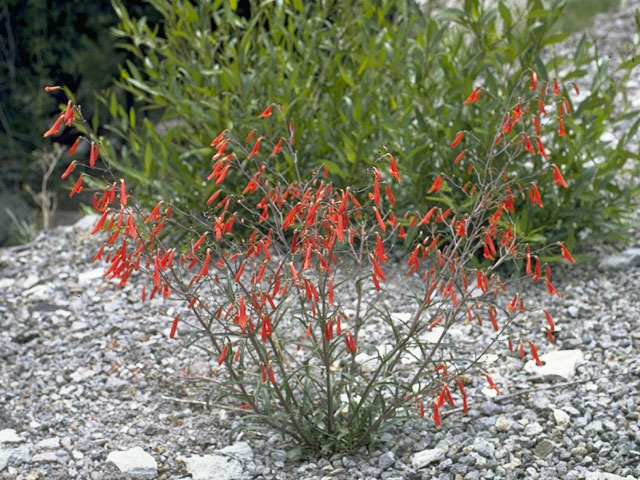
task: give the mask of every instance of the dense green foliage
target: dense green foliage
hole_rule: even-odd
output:
[[[49,161],[60,156],[54,155],[49,140],[43,138],[42,133],[49,128],[61,103],[66,102],[62,92],[44,93],[43,86],[56,84],[65,85],[76,93],[86,115],[92,118],[96,104],[94,93],[110,86],[118,74],[118,65],[127,58],[127,53],[115,47],[109,28],[117,24],[118,19],[108,0],[85,2],[77,0],[9,0],[0,3],[0,191],[5,195],[0,210],[0,245],[4,242],[13,243],[30,240],[43,223],[29,212],[29,207],[39,209],[38,201],[29,192],[40,192],[43,175],[48,169]],[[59,178],[65,162],[61,159],[48,179],[47,188],[59,209],[77,208],[64,204],[68,191]],[[154,10],[136,0],[126,0],[126,5],[133,13],[159,20]],[[68,146],[78,133],[75,129],[66,129],[56,141]],[[126,101],[125,95],[120,95],[121,101]]]
[[[490,142],[508,106],[487,95],[479,103],[472,119],[461,103],[476,85],[483,85],[504,99],[532,67],[544,82],[559,78],[565,95],[576,80],[587,94],[572,106],[574,112],[568,123],[569,146],[550,140],[549,149],[557,154],[552,160],[562,168],[572,187],[555,199],[551,172],[540,159],[528,164],[523,159],[521,175],[540,170],[538,185],[543,195],[561,206],[556,209],[523,208],[517,212],[519,229],[535,243],[568,238],[570,247],[579,231],[621,240],[622,218],[636,200],[635,191],[619,180],[626,160],[639,157],[626,148],[639,123],[616,143],[604,142],[602,135],[624,116],[637,119],[638,112],[626,112],[623,85],[637,63],[623,62],[616,73],[623,81],[613,82],[606,59],[599,58],[594,47],[583,37],[573,56],[554,56],[552,47],[568,36],[554,32],[554,24],[562,14],[563,1],[545,9],[539,0],[529,1],[526,12],[515,12],[499,1],[487,9],[477,0],[466,0],[463,10],[449,9],[426,13],[415,1],[365,0],[354,2],[251,2],[250,15],[240,16],[227,1],[172,2],[150,1],[162,16],[162,29],[130,17],[121,3],[114,3],[121,22],[115,33],[125,48],[138,57],[139,62],[127,62],[119,84],[139,100],[137,110],[121,108],[112,94],[104,99],[114,117],[111,130],[124,139],[119,165],[151,195],[161,192],[168,199],[200,212],[211,189],[201,179],[210,166],[208,141],[226,127],[241,135],[263,127],[257,116],[272,101],[284,106],[286,116],[295,122],[299,167],[305,172],[324,165],[345,184],[371,181],[367,170],[382,147],[398,156],[401,173],[408,181],[399,199],[404,209],[421,208],[435,199],[426,197],[426,190],[439,171],[454,174],[450,142],[457,131],[467,129],[479,133],[482,145]],[[295,175],[291,157],[276,166],[291,178]],[[455,203],[461,197],[450,191],[438,201]],[[481,146],[470,141],[463,147],[482,155]],[[160,123],[139,119],[154,112]],[[545,226],[534,232],[528,228],[533,224]],[[597,69],[593,77],[588,74],[589,68]]]

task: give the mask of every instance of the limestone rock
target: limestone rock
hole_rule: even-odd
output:
[[[618,475],[610,473],[603,472],[599,472],[587,472],[585,475],[585,480],[625,480],[630,477],[625,477]]]
[[[242,475],[242,466],[239,461],[222,455],[214,454],[200,456],[198,455],[187,457],[181,457],[178,459],[185,463],[185,467],[191,475],[193,480],[232,480]]]
[[[570,418],[569,414],[567,414],[564,410],[558,409],[553,409],[553,416],[555,421],[558,426],[565,426],[569,424]]]
[[[156,477],[157,473],[157,463],[154,458],[140,447],[135,447],[127,450],[111,452],[107,457],[107,461],[115,464],[121,472],[128,475],[132,478],[139,479],[152,479]]]
[[[235,459],[240,461],[244,461],[248,462],[253,460],[253,451],[251,447],[247,442],[241,441],[242,442],[237,442],[232,445],[222,448],[219,453],[229,456]]]
[[[412,464],[413,468],[418,469],[422,468],[431,463],[443,459],[445,456],[445,452],[440,448],[435,448],[433,449],[428,449],[415,453],[412,457]]]
[[[24,439],[18,435],[14,429],[4,429],[0,431],[0,443],[19,443],[24,442]]]
[[[577,350],[561,350],[549,352],[540,356],[540,359],[544,365],[540,367],[531,359],[524,367],[526,371],[541,378],[566,380],[571,378],[574,374],[577,365],[583,362],[584,357],[581,351]]]

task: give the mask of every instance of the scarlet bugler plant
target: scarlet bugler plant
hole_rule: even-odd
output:
[[[106,262],[105,277],[125,285],[136,272],[142,272],[141,301],[169,295],[184,300],[184,308],[171,320],[170,338],[183,330],[192,332],[189,340],[210,352],[217,370],[211,380],[212,403],[229,405],[255,425],[265,425],[291,437],[305,450],[323,454],[349,451],[373,441],[381,430],[410,416],[429,417],[440,428],[442,410],[459,404],[466,413],[470,402],[464,386],[474,374],[489,388],[499,392],[500,388],[477,361],[502,338],[513,355],[540,361],[536,344],[542,340],[518,331],[518,319],[526,307],[522,295],[504,298],[507,281],[500,267],[511,261],[529,281],[544,282],[550,294],[561,296],[552,283],[550,266],[541,262],[541,251],[522,244],[512,216],[517,201],[544,208],[536,180],[541,175],[552,175],[559,190],[569,187],[543,145],[550,135],[567,136],[563,120],[571,111],[556,82],[539,86],[535,71],[519,83],[519,94],[506,102],[504,119],[486,146],[470,131],[459,132],[451,141],[451,160],[460,170],[454,178],[434,172],[432,185],[425,185],[425,192],[436,199],[426,212],[395,212],[394,190],[402,188],[402,164],[392,152],[383,151],[369,172],[371,187],[362,191],[333,188],[328,172],[320,164],[313,176],[287,183],[274,167],[277,159],[296,170],[295,126],[286,122],[283,106],[270,105],[258,116],[265,122],[282,122],[282,136],[269,139],[252,130],[243,140],[225,130],[211,140],[211,170],[202,174],[211,187],[200,215],[161,200],[151,212],[142,212],[120,178],[94,196],[94,209],[101,215],[91,233],[105,232],[104,240],[93,260]],[[83,120],[79,109],[71,100],[46,135],[51,135],[78,119],[91,147],[88,162],[71,191],[71,196],[82,189],[82,177],[97,171],[110,172],[107,151]],[[391,315],[383,305],[389,281],[399,280],[418,287],[408,316]],[[447,334],[458,324],[471,324],[490,337],[472,356],[458,356]],[[515,162],[525,162],[530,155],[544,158],[547,168],[516,179],[510,172]],[[192,239],[188,245],[167,246],[165,233],[172,228],[186,230]],[[399,240],[412,243],[406,259],[399,264],[391,260],[391,247]],[[482,108],[482,96],[492,94],[477,86],[464,102],[470,108]],[[459,188],[467,201],[445,208],[446,191]],[[225,180],[233,175],[246,179],[243,191],[225,190]],[[551,342],[555,326],[549,312],[539,312]],[[569,250],[561,243],[547,247],[573,263]],[[74,159],[62,176],[66,179],[81,163]],[[383,336],[386,348],[375,345]]]

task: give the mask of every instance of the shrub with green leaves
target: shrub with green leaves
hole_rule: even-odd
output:
[[[523,13],[511,9],[503,2],[464,1],[463,8],[438,10],[411,0],[391,0],[250,2],[250,11],[241,16],[235,9],[236,2],[213,0],[149,1],[163,18],[158,26],[130,17],[118,0],[112,2],[121,21],[115,32],[121,46],[139,58],[124,65],[118,85],[136,96],[136,108],[124,109],[109,92],[102,98],[114,118],[108,130],[123,140],[117,166],[136,184],[139,197],[155,203],[153,192],[163,191],[166,199],[196,208],[213,192],[199,174],[209,163],[208,134],[227,128],[242,132],[257,128],[256,113],[272,102],[280,104],[296,127],[297,161],[286,155],[270,166],[290,180],[296,177],[296,168],[305,174],[325,165],[340,186],[363,187],[368,180],[362,174],[383,151],[394,153],[407,185],[397,194],[400,211],[417,211],[434,201],[450,206],[462,201],[463,193],[451,189],[434,198],[425,193],[438,173],[453,174],[455,165],[446,141],[462,130],[472,130],[485,145],[505,109],[516,99],[506,98],[531,67],[539,73],[541,83],[558,79],[562,86],[577,82],[584,95],[567,106],[573,113],[566,125],[569,142],[561,144],[551,137],[548,146],[573,188],[559,194],[553,193],[551,174],[543,175],[538,184],[544,200],[558,207],[542,210],[524,206],[514,214],[517,232],[535,245],[566,238],[572,248],[578,235],[624,242],[625,214],[637,204],[638,190],[626,174],[630,159],[637,161],[639,153],[629,150],[629,141],[638,131],[638,112],[629,110],[623,85],[634,70],[633,51],[616,69],[614,82],[606,60],[584,36],[572,55],[555,55],[552,48],[568,37],[553,28],[563,12],[563,0],[544,5],[541,0],[529,0]],[[462,110],[462,101],[478,83],[496,95],[485,99],[482,110]],[[617,142],[606,142],[603,136],[622,120],[633,125]],[[540,167],[540,163],[522,158],[515,162],[522,176]]]

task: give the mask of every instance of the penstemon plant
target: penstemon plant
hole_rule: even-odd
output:
[[[488,141],[469,131],[459,132],[451,142],[452,160],[460,168],[457,177],[434,175],[433,183],[424,189],[434,203],[426,212],[396,212],[393,191],[402,185],[401,171],[394,155],[383,148],[370,171],[371,187],[361,191],[333,188],[328,171],[320,165],[311,177],[288,183],[280,173],[284,169],[297,170],[294,124],[287,122],[283,107],[272,103],[259,116],[271,130],[279,128],[283,136],[271,139],[252,131],[243,140],[225,130],[211,140],[212,169],[202,175],[211,185],[201,213],[187,212],[163,199],[148,213],[127,192],[124,178],[108,184],[94,196],[93,208],[101,215],[91,233],[107,232],[94,260],[108,264],[104,276],[125,285],[134,272],[144,273],[141,301],[160,295],[184,300],[184,307],[172,321],[169,337],[174,338],[178,330],[191,326],[188,343],[206,349],[220,368],[210,380],[211,403],[231,406],[253,425],[269,427],[294,439],[308,453],[346,452],[375,441],[376,435],[398,421],[428,415],[439,428],[442,410],[459,402],[466,413],[469,401],[465,389],[472,375],[480,376],[490,389],[501,391],[478,361],[502,338],[515,356],[531,357],[541,365],[534,339],[514,330],[525,307],[522,295],[505,298],[507,266],[534,282],[544,282],[550,294],[561,296],[552,283],[550,265],[541,263],[542,250],[533,250],[521,240],[513,217],[516,202],[526,202],[530,208],[544,208],[535,180],[542,175],[552,175],[558,188],[568,188],[559,168],[549,159],[543,141],[551,135],[566,136],[563,120],[571,111],[556,81],[538,86],[536,72],[530,71],[505,103],[505,116]],[[75,125],[84,134],[69,151],[73,154],[79,141],[91,143],[87,169],[77,178],[70,195],[81,192],[83,176],[98,172],[112,175],[107,146],[92,131],[72,99],[45,136],[57,134],[62,124]],[[384,304],[392,270],[402,270],[402,282],[414,288],[410,315],[392,315]],[[453,327],[470,324],[483,327],[491,336],[472,356],[460,356],[448,338]],[[544,171],[531,167],[528,178],[511,176],[509,168],[534,156],[547,163]],[[471,109],[481,107],[484,88],[476,87],[464,102]],[[243,191],[225,190],[225,179],[234,175],[247,180]],[[409,245],[403,264],[390,260],[393,246]],[[191,242],[177,246],[166,245],[177,237],[166,234],[170,231],[186,232]],[[456,188],[465,194],[465,203],[452,205],[445,192]],[[563,243],[547,246],[573,264],[574,260]],[[547,337],[553,342],[554,321],[545,310]],[[61,177],[69,177],[80,162],[74,159]],[[383,335],[386,348],[375,344]]]

